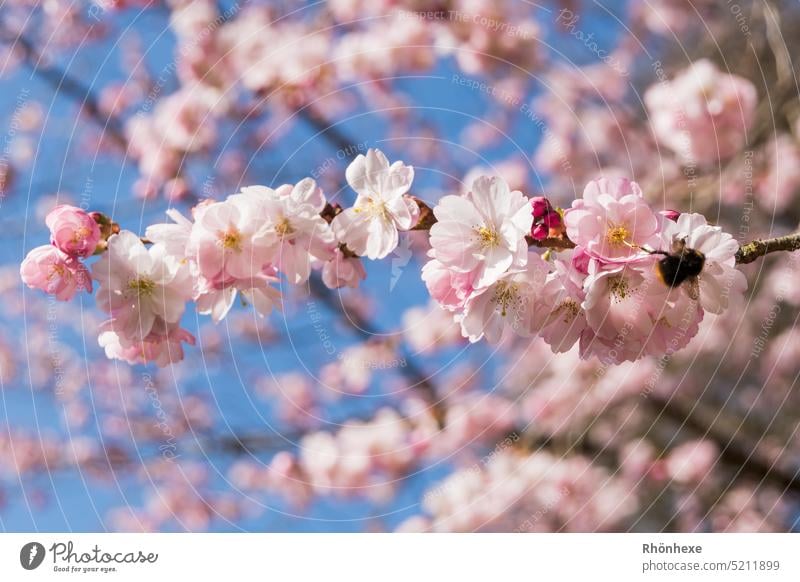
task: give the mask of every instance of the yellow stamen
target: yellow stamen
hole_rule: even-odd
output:
[[[630,231],[625,226],[615,225],[608,228],[606,236],[609,243],[616,246],[620,245],[627,244],[628,240],[631,235]]]
[[[218,233],[218,242],[224,249],[231,250],[238,252],[242,250],[241,246],[242,238],[241,234],[234,226],[225,231]]]
[[[609,279],[609,284],[612,297],[615,301],[619,302],[627,298],[630,292],[628,281],[622,276],[616,276]]]
[[[80,227],[74,231],[72,238],[72,242],[76,243],[81,242],[87,238],[90,234],[90,230],[86,227]]]
[[[52,264],[47,278],[48,280],[52,280],[57,277],[63,278],[67,272],[66,268],[62,265],[58,264]]]
[[[276,233],[282,237],[289,235],[295,232],[291,224],[287,218],[283,218],[276,224],[275,229]]]
[[[569,298],[561,302],[554,311],[554,313],[563,315],[563,323],[571,323],[580,312],[580,305],[573,299]]]
[[[508,308],[519,302],[519,289],[516,283],[499,282],[496,286],[492,300],[495,304],[500,306],[501,310],[501,314],[504,318],[507,314]]]
[[[475,229],[479,240],[480,247],[483,249],[497,247],[500,243],[500,238],[498,232],[485,226],[482,226]]]
[[[128,290],[136,293],[140,297],[150,297],[154,292],[156,286],[154,280],[144,277],[133,279],[128,282]]]
[[[384,220],[388,220],[389,216],[384,202],[377,195],[375,198],[371,197],[367,198],[364,204],[354,208],[355,212],[358,213],[364,212],[369,216],[373,218],[378,218]]]

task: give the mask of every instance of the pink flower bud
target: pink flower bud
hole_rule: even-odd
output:
[[[552,207],[547,198],[541,196],[530,198],[530,200],[534,219],[539,219],[543,217],[548,213],[552,212]]]
[[[346,257],[341,250],[337,248],[333,259],[324,263],[322,274],[322,278],[324,283],[328,288],[333,289],[344,287],[356,288],[362,280],[366,278],[366,273],[361,260],[357,257]]]
[[[31,288],[39,289],[55,296],[58,300],[65,301],[70,300],[80,288],[91,293],[92,285],[89,273],[85,266],[76,259],[64,253],[54,246],[50,245],[44,245],[31,250],[21,265],[20,274],[23,282]]]
[[[93,253],[101,237],[100,227],[88,213],[77,207],[66,205],[59,205],[46,216],[46,223],[51,233],[51,241],[57,248],[68,255],[79,257],[87,257]]]
[[[534,225],[531,230],[531,237],[535,240],[540,241],[548,238],[549,233],[549,229],[544,223],[540,223]]]
[[[544,216],[543,220],[543,224],[552,230],[560,231],[563,225],[562,217],[557,211],[552,211]]]
[[[659,214],[672,221],[676,223],[681,213],[675,210],[666,209],[659,211]]]

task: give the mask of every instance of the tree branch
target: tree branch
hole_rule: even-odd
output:
[[[747,264],[753,262],[758,258],[777,251],[785,251],[792,252],[800,250],[800,233],[793,234],[765,240],[756,240],[742,245],[737,252],[736,257],[737,264]]]

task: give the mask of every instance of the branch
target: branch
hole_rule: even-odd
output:
[[[736,260],[737,264],[747,264],[752,262],[761,257],[773,252],[782,251],[794,252],[800,249],[800,233],[795,233],[790,235],[764,240],[756,240],[745,244],[741,246],[736,255]]]

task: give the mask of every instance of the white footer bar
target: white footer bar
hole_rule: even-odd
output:
[[[599,580],[750,581],[800,581],[800,537],[792,534],[329,534],[1,534],[0,539],[0,580],[165,580],[172,576],[197,575],[201,581],[223,576],[222,582],[289,580],[417,582],[432,580],[482,581],[495,580]]]

